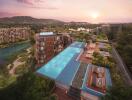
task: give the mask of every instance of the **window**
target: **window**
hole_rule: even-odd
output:
[[[45,43],[43,42],[41,42],[41,46],[45,46]]]
[[[41,63],[45,62],[43,61],[45,60],[40,60]]]
[[[40,50],[44,50],[44,47],[40,47]]]

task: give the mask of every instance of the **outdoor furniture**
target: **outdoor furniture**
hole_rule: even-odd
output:
[[[87,58],[91,58],[94,57],[90,54],[86,54],[85,57]]]
[[[94,50],[88,50],[87,53],[89,54],[93,54]]]

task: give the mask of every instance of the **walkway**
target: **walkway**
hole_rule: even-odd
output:
[[[22,58],[20,57],[18,57],[13,63],[13,67],[9,72],[9,74],[14,75],[15,73],[15,69],[20,65],[24,64],[26,62],[21,62],[18,60]]]
[[[19,68],[19,65],[21,65],[25,64],[25,61],[23,62],[20,61],[21,57],[19,57],[19,54],[18,56],[14,62],[13,63],[13,67],[9,70],[9,74],[14,75],[15,75],[15,71],[18,66]],[[31,52],[31,46],[30,48],[26,48],[28,49],[26,50],[28,54]],[[11,66],[11,64],[7,65],[10,66]],[[31,55],[27,56],[30,57],[30,56]]]

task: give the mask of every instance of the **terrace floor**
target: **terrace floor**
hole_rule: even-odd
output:
[[[86,57],[88,51],[92,50],[89,48],[89,45],[86,46],[83,53],[81,55],[79,59],[81,62],[83,62],[83,63],[91,64],[92,63],[92,59],[93,57],[91,56],[91,58]],[[99,51],[99,49],[97,45],[95,46],[95,48],[93,48],[93,50],[94,52],[98,52]],[[91,55],[92,55],[92,54]]]
[[[105,87],[99,88],[95,86],[92,86],[92,84],[94,81],[95,79],[96,81],[97,73],[95,73],[91,70],[93,70],[93,68],[97,68],[99,66],[92,66],[93,67],[89,68],[88,75],[87,79],[88,77],[87,82],[87,87],[94,90],[98,91],[102,93],[105,93],[106,91],[106,85],[105,83]],[[103,79],[107,80],[106,79],[105,69],[104,67],[104,72]],[[97,84],[97,81],[94,82]],[[103,68],[103,67],[102,66],[102,68]]]
[[[80,56],[79,60],[84,63],[88,63],[86,64],[92,63],[92,59],[87,58],[86,56],[86,52],[85,50],[81,56]]]

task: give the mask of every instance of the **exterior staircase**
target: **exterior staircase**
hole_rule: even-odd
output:
[[[70,88],[68,92],[68,94],[70,97],[71,95],[73,99],[76,100],[81,100],[81,96],[80,93],[81,95],[81,90],[73,87],[71,85]]]

